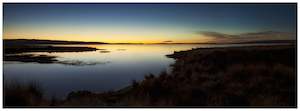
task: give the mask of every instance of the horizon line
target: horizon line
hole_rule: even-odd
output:
[[[121,42],[117,43],[119,42],[114,43],[106,42],[90,41],[78,41],[74,40],[76,41],[68,40],[61,40],[45,39],[4,39],[4,38],[1,40],[35,40],[39,41],[37,40],[46,41],[57,41],[72,42],[78,42],[93,43],[111,44],[231,44],[244,43],[248,43],[246,42],[226,42],[222,43],[216,42],[185,42],[187,43],[181,42],[164,42],[148,43],[137,42],[135,43],[125,42]],[[260,40],[263,41],[297,41],[295,40]],[[247,41],[251,43],[252,42],[260,42],[258,41]]]

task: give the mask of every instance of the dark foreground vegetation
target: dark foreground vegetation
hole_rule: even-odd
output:
[[[4,106],[16,106],[14,107],[21,106],[43,106],[48,105],[47,100],[46,100],[42,97],[44,96],[43,93],[44,93],[42,88],[41,87],[37,82],[27,83],[29,84],[24,84],[17,82],[12,82],[6,83],[9,81],[5,81],[6,84],[4,84],[4,99],[5,101]]]
[[[132,85],[117,91],[97,93],[86,91],[76,91],[69,93],[65,99],[61,100],[52,99],[50,100],[43,99],[40,93],[36,93],[35,88],[27,87],[23,88],[15,87],[5,87],[5,100],[4,102],[6,107],[13,106],[54,106],[58,107],[73,106],[99,106],[161,106],[222,106],[243,106],[247,107],[251,106],[278,107],[296,107],[296,64],[296,45],[286,45],[284,46],[267,46],[245,47],[219,48],[197,49],[186,51],[177,52],[167,57],[176,58],[176,63],[172,65],[173,69],[171,73],[162,72],[158,77],[152,74],[146,75],[143,81],[133,81]],[[25,95],[33,95],[31,96],[23,96]]]

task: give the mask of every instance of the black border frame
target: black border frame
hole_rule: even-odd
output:
[[[3,105],[2,108],[18,108],[16,109],[23,108],[55,108],[53,109],[60,108],[111,108],[115,109],[124,108],[156,108],[154,109],[161,108],[218,108],[216,109],[223,108],[298,108],[298,91],[297,87],[298,83],[298,65],[297,67],[298,59],[297,61],[298,54],[297,50],[298,46],[298,3],[296,2],[282,2],[284,3],[278,2],[250,2],[246,2],[242,3],[234,2],[230,3],[222,2],[215,3],[205,2],[158,2],[131,2],[133,3],[127,2],[77,2],[61,2],[63,3],[55,2],[44,2],[46,3],[40,2],[3,2],[2,5],[2,18],[3,16],[2,23],[2,32],[4,32],[4,9],[4,5],[9,4],[154,4],[152,5],[159,4],[236,4],[240,5],[247,4],[257,4],[255,5],[262,4],[274,5],[279,4],[287,4],[296,6],[296,34],[296,42],[295,46],[296,46],[295,50],[296,54],[295,63],[296,69],[295,67],[296,77],[296,86],[295,84],[296,89],[295,98],[296,96],[295,102],[296,106],[52,106],[54,107],[48,106],[4,106],[4,97],[5,99],[4,92],[4,74],[3,70],[4,66],[4,62],[2,65],[2,73],[3,71],[2,77],[3,81],[2,82],[2,101]],[[1,56],[4,57],[4,51]],[[3,45],[2,47],[2,52],[3,50]],[[2,37],[2,41],[4,40]]]

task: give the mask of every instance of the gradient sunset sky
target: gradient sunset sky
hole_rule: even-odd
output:
[[[208,42],[242,41],[251,40],[294,40],[296,37],[296,4],[4,4],[4,21],[3,26],[4,32],[3,39],[43,39],[58,40],[81,41],[93,41],[115,43],[148,43],[171,42],[189,43]]]

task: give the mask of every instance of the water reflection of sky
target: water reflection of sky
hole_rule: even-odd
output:
[[[215,45],[198,45],[194,44],[186,45],[180,44],[182,45],[96,45],[90,46],[100,49],[105,49],[111,52],[105,53],[100,53],[99,51],[83,52],[52,53],[36,53],[39,54],[44,54],[58,56],[58,61],[69,61],[98,62],[109,62],[106,64],[84,65],[80,66],[59,64],[47,64],[27,63],[9,62],[5,62],[4,66],[4,80],[16,80],[22,82],[31,81],[39,82],[42,86],[47,96],[55,95],[61,97],[63,97],[71,91],[86,90],[97,92],[113,90],[128,86],[132,80],[142,80],[145,75],[150,73],[159,74],[159,72],[168,70],[170,64],[174,63],[174,60],[165,56],[165,55],[174,53],[174,51],[185,50],[197,47],[210,47]],[[222,47],[227,45],[218,45]]]

